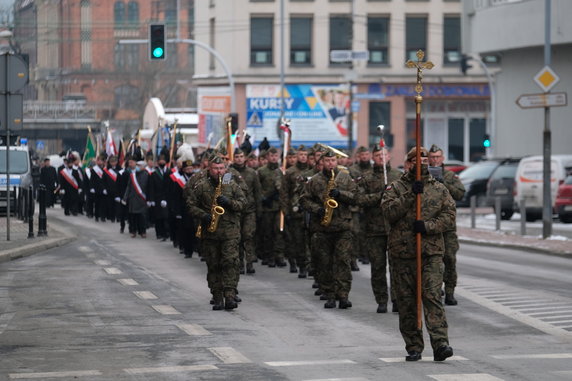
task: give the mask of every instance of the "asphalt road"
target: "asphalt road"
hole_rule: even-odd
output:
[[[464,245],[459,254],[459,306],[447,307],[451,343],[457,356],[442,363],[433,363],[429,344],[425,350],[423,363],[405,363],[403,341],[398,330],[397,313],[378,314],[369,283],[369,265],[355,273],[351,298],[354,308],[346,310],[326,310],[311,289],[312,280],[299,280],[285,269],[270,269],[258,265],[256,275],[242,277],[239,287],[243,303],[233,312],[211,310],[204,263],[195,258],[185,259],[168,243],[150,239],[132,239],[118,232],[118,225],[96,223],[83,217],[65,218],[79,236],[77,241],[64,247],[0,265],[0,379],[163,380],[317,380],[568,380],[572,379],[572,297],[570,283],[571,259],[505,249]]]

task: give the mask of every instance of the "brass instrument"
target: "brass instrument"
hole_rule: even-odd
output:
[[[336,187],[335,180],[335,174],[334,170],[331,170],[331,177],[328,182],[325,193],[324,198],[324,205],[325,213],[321,221],[321,226],[329,226],[331,222],[334,209],[338,208],[338,202],[334,199],[329,196],[330,191]]]
[[[217,199],[222,193],[222,178],[223,177],[219,176],[219,181],[218,185],[215,190],[211,207],[211,222],[207,228],[207,232],[214,233],[217,229],[220,217],[225,213],[225,209],[217,204]],[[195,235],[198,239],[202,237],[202,226],[203,225],[199,224]]]

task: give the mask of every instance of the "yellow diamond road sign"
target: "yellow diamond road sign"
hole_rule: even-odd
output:
[[[538,72],[534,78],[535,81],[543,91],[548,92],[558,83],[560,79],[556,73],[548,66],[546,66]]]

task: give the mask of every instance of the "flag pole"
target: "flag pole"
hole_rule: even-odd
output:
[[[418,50],[416,54],[417,58],[417,63],[410,60],[405,63],[408,68],[416,68],[417,72],[417,83],[415,89],[417,95],[415,96],[416,112],[416,123],[415,127],[416,141],[416,154],[415,177],[416,181],[421,181],[421,130],[420,126],[421,118],[421,105],[423,101],[421,94],[423,90],[422,82],[424,69],[430,70],[435,65],[430,61],[422,62],[425,54],[422,50]],[[416,233],[416,265],[417,285],[416,289],[417,319],[417,328],[422,330],[422,240],[421,233]],[[421,195],[419,192],[416,196],[416,220],[421,220]]]
[[[287,163],[287,154],[290,148],[291,141],[291,137],[290,120],[283,118],[282,117],[280,129],[284,132],[284,137],[283,158],[281,168],[282,174],[284,175],[286,171]],[[284,231],[285,221],[285,215],[283,210],[281,210],[280,213],[279,228],[280,232]]]

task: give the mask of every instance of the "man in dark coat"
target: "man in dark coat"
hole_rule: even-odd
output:
[[[169,228],[167,224],[168,220],[168,191],[167,187],[169,183],[167,179],[170,174],[169,168],[165,165],[168,157],[165,153],[161,153],[158,158],[157,165],[154,169],[150,177],[150,186],[152,189],[153,199],[151,200],[153,204],[152,207],[153,210],[151,214],[154,216],[154,222],[157,240],[158,238],[165,242],[169,237]]]
[[[138,161],[134,169],[130,171],[129,178],[124,196],[122,202],[128,206],[129,212],[129,229],[132,239],[138,234],[143,238],[146,238],[146,230],[147,224],[145,217],[148,208],[151,204],[152,195],[149,194],[149,176],[146,170],[144,161]],[[129,162],[130,169],[133,168],[133,158]]]
[[[50,159],[45,157],[42,167],[40,171],[40,184],[43,185],[46,190],[46,207],[52,207],[54,204],[54,190],[56,189],[58,182],[57,173],[55,168],[51,166]]]

